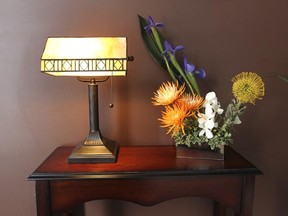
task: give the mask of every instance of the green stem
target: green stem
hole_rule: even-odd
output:
[[[174,73],[170,66],[168,61],[166,57],[164,55],[165,64],[166,62],[167,69],[173,81],[176,82],[177,80],[177,78],[176,78]]]
[[[185,82],[188,86],[192,94],[194,94],[193,87],[190,82],[189,80],[182,69],[179,65],[174,55],[172,55],[169,51],[169,56],[171,61],[174,66],[178,71],[183,78]]]
[[[163,53],[164,52],[163,47],[161,43],[161,42],[157,29],[154,27],[149,28],[151,29],[153,35],[157,45],[161,53]]]
[[[189,81],[190,81],[198,95],[200,95],[200,91],[196,80],[193,74],[192,73],[188,73],[187,76]]]
[[[173,71],[170,66],[168,61],[166,57],[161,54],[163,54],[164,50],[157,30],[155,27],[151,27],[151,29],[153,37],[155,44],[160,52],[161,56],[162,55],[164,60],[168,71],[173,81],[176,82],[177,80]]]

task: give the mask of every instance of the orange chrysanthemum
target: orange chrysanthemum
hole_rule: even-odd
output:
[[[183,94],[176,102],[177,105],[180,106],[184,107],[190,112],[194,113],[198,111],[202,106],[204,102],[204,100],[201,96],[194,94],[193,95],[189,94]]]
[[[168,82],[165,83],[163,83],[154,95],[154,96],[152,99],[153,106],[154,105],[161,105],[165,106],[171,104],[175,101],[182,95],[185,90],[185,88],[183,84],[178,90],[178,83]]]
[[[172,137],[178,132],[179,132],[181,128],[182,131],[184,135],[185,133],[184,127],[185,125],[183,120],[191,115],[183,106],[178,106],[174,104],[173,106],[167,106],[165,107],[165,111],[162,112],[162,118],[158,120],[160,120],[162,124],[161,128],[162,127],[168,127],[169,129],[168,128],[167,134],[171,133],[172,131]]]

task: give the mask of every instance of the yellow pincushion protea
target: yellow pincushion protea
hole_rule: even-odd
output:
[[[185,88],[183,84],[178,90],[178,83],[175,84],[174,82],[165,82],[167,83],[163,83],[154,95],[154,96],[152,99],[153,106],[154,105],[161,105],[165,106],[171,104],[175,101],[182,95],[185,90]]]
[[[191,115],[187,110],[186,108],[182,106],[178,106],[174,104],[173,106],[167,106],[165,107],[165,111],[162,112],[162,117],[163,118],[159,119],[162,125],[160,126],[163,127],[167,127],[169,128],[167,132],[167,134],[172,133],[172,137],[178,132],[179,132],[181,129],[184,135],[185,133],[184,128],[185,126],[184,119],[190,116]]]
[[[255,100],[258,99],[263,99],[261,98],[262,96],[263,98],[265,89],[264,88],[264,83],[261,77],[255,73],[253,72],[243,72],[232,78],[232,80],[233,84],[232,89],[233,94],[237,100],[243,103],[250,103],[255,104]]]

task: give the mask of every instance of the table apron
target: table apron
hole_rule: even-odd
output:
[[[245,180],[245,176],[238,175],[224,176],[217,176],[188,176],[152,178],[138,178],[116,179],[104,179],[70,180],[57,180],[49,181],[50,190],[51,208],[51,212],[61,212],[62,210],[69,209],[89,201],[103,199],[124,200],[146,206],[154,205],[168,200],[185,197],[203,197],[211,199],[233,209],[237,212],[241,212],[242,197]]]

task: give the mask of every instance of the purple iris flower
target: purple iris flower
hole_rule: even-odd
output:
[[[174,48],[173,49],[172,45],[167,41],[164,42],[165,49],[163,53],[163,55],[167,54],[169,51],[174,57],[176,52],[176,51],[184,49],[184,46],[177,46]]]
[[[164,24],[162,23],[155,23],[151,16],[148,17],[150,24],[147,26],[143,28],[148,31],[150,34],[151,32],[151,28],[154,27],[164,27]]]
[[[201,68],[200,69],[196,69],[195,71],[195,67],[194,65],[189,63],[186,56],[184,56],[184,69],[186,73],[190,73],[194,75],[198,78],[203,79],[206,75],[206,74],[205,70]]]
[[[204,69],[200,68],[194,71],[194,75],[199,78],[202,79],[206,77],[206,73]]]
[[[186,73],[193,73],[194,69],[195,71],[195,66],[194,65],[189,63],[187,58],[188,57],[184,56],[184,69]]]

